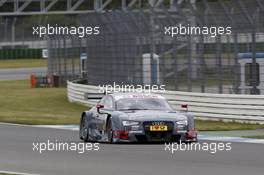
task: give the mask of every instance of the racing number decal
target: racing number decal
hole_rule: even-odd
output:
[[[150,131],[167,131],[168,129],[169,128],[165,125],[153,125],[151,126],[150,127]]]

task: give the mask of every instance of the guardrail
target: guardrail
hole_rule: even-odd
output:
[[[204,119],[219,120],[229,120],[242,122],[259,123],[264,124],[264,95],[246,95],[224,94],[219,94],[197,93],[186,92],[172,91],[167,91],[163,93],[158,93],[168,99],[169,102],[175,110],[181,110],[180,105],[186,102],[189,106],[189,112],[198,118]],[[73,82],[67,81],[68,98],[70,102],[76,102],[81,103],[87,105],[94,105],[98,101],[92,100],[89,101],[84,98],[86,92],[93,93],[98,92],[99,88],[96,86],[87,85],[79,84]]]

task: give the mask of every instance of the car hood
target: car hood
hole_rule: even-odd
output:
[[[187,118],[184,114],[177,112],[164,111],[150,110],[138,110],[134,111],[130,111],[124,112],[126,117],[126,119],[136,121],[154,121],[152,120],[158,121],[162,121],[166,120],[170,121],[187,120]]]

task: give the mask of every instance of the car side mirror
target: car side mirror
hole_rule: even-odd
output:
[[[186,112],[188,112],[188,104],[181,104],[181,108],[184,109],[186,109]]]
[[[98,104],[96,105],[97,111],[100,115],[101,113],[99,112],[101,111],[99,110],[104,108],[104,105],[100,104]]]

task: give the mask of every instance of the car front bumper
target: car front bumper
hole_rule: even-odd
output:
[[[197,132],[195,131],[187,131],[167,132],[153,132],[147,131],[149,132],[143,131],[114,131],[113,142],[180,142],[178,141],[185,142],[196,142],[197,140]]]

